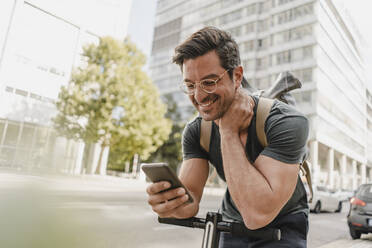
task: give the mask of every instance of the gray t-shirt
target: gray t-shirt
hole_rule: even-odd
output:
[[[248,136],[245,148],[248,159],[253,163],[260,154],[264,155],[285,163],[295,164],[299,164],[303,162],[307,154],[307,149],[306,145],[309,131],[308,119],[294,108],[282,102],[275,100],[269,115],[265,123],[265,131],[267,138],[268,146],[263,148],[258,140],[256,132],[256,114],[258,101],[258,97],[252,96],[255,102],[254,115],[248,130]],[[187,124],[183,133],[182,145],[183,147],[183,159],[186,160],[193,158],[203,158],[209,160],[216,169],[219,176],[225,181],[220,143],[219,127],[213,122],[212,127],[211,140],[208,154],[200,145],[200,129],[201,117],[197,117],[192,121]],[[308,211],[306,192],[299,176],[297,185],[294,193],[277,217],[278,218],[289,213],[301,211],[307,213]],[[242,222],[242,218],[231,197],[227,188],[220,210],[225,218]]]

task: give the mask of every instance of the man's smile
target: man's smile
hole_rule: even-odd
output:
[[[213,103],[217,101],[218,97],[217,95],[212,95],[214,96],[209,97],[201,102],[199,102],[196,100],[195,100],[199,107],[204,108],[211,106]]]

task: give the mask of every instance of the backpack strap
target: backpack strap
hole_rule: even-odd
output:
[[[264,130],[264,126],[267,118],[269,114],[274,101],[275,100],[271,99],[260,97],[258,103],[256,117],[256,131],[260,144],[264,147],[268,146],[266,135]],[[300,165],[300,169],[302,173],[306,178],[307,183],[309,187],[310,194],[309,199],[309,203],[313,202],[312,201],[313,195],[313,191],[310,171],[309,166],[309,161],[305,161]]]
[[[258,103],[256,115],[256,132],[259,141],[262,146],[265,147],[268,145],[266,135],[264,130],[265,124],[265,122],[269,114],[274,101],[275,100],[271,99],[260,97],[258,101]]]
[[[301,167],[300,168],[303,174],[306,178],[307,183],[309,188],[310,193],[308,201],[310,203],[312,203],[313,197],[313,191],[311,177],[309,165],[310,163],[309,161],[305,160],[301,165]]]
[[[212,121],[206,121],[203,119],[201,119],[200,136],[200,144],[203,149],[209,153],[209,148],[211,135],[212,127]]]

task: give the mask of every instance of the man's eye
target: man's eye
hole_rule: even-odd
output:
[[[185,85],[188,89],[192,89],[195,88],[195,84],[189,83],[185,83]]]
[[[214,80],[204,80],[203,82],[202,80],[202,85],[205,86],[212,86],[216,83],[215,82]]]

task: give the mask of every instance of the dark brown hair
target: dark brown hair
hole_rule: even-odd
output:
[[[240,58],[239,49],[237,44],[230,34],[224,31],[217,28],[208,26],[194,33],[181,44],[175,48],[175,54],[173,57],[173,63],[177,64],[182,68],[184,61],[188,59],[193,59],[197,57],[201,56],[213,50],[215,50],[219,58],[221,66],[225,69],[229,71],[230,78],[232,78],[233,69],[241,64]]]

